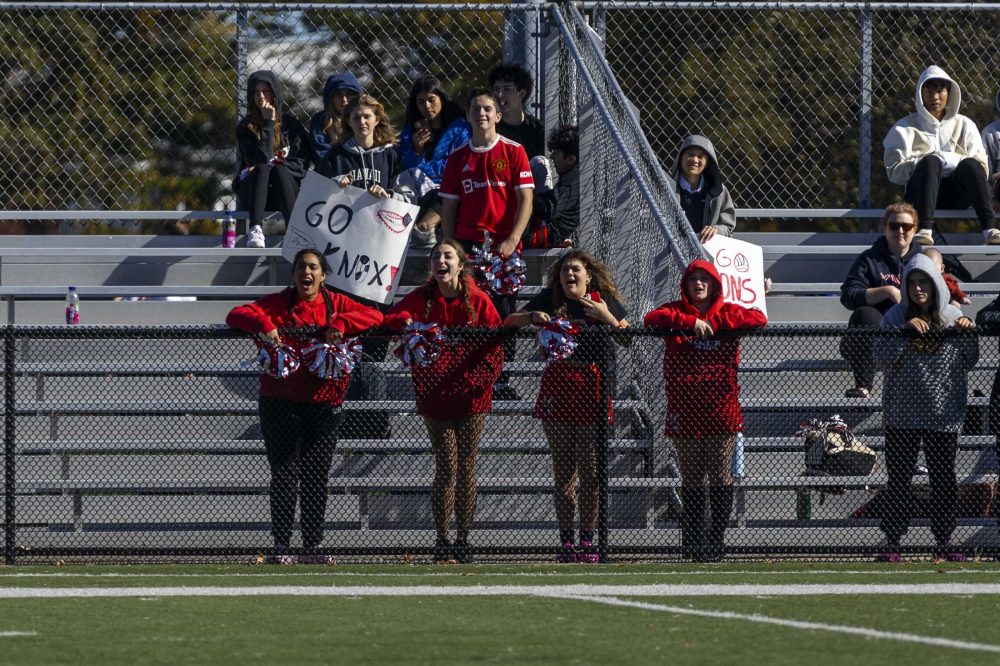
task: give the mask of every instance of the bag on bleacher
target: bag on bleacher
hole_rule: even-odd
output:
[[[817,477],[828,476],[868,476],[874,471],[877,459],[876,452],[856,438],[839,415],[835,415],[827,420],[811,419],[800,424],[800,429],[796,434],[804,437],[806,470],[805,475]],[[827,493],[844,492],[843,488],[818,487]]]
[[[388,439],[391,433],[389,414],[386,410],[376,409],[345,410],[343,421],[339,433],[339,438],[356,439]],[[353,370],[345,395],[345,401],[367,401],[386,400],[387,392],[386,378],[383,370],[374,362],[361,362]]]

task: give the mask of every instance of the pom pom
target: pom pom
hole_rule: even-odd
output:
[[[310,372],[320,379],[325,380],[336,380],[350,375],[361,359],[363,348],[360,342],[355,338],[345,340],[331,344],[318,340],[311,340],[302,350],[302,360],[308,367]]]
[[[257,359],[257,364],[261,373],[280,379],[284,379],[288,377],[298,369],[300,365],[299,353],[290,345],[283,343],[275,344],[260,344]]]
[[[547,322],[538,330],[538,342],[547,360],[561,360],[567,358],[574,352],[578,345],[575,337],[580,331],[579,326],[564,318],[557,318]]]
[[[474,248],[470,262],[473,267],[476,281],[480,288],[497,295],[511,295],[517,293],[525,281],[526,265],[519,252],[515,252],[509,257],[505,259],[492,251],[492,241],[489,234],[485,232],[483,246]]]
[[[444,343],[444,337],[437,323],[429,323],[413,322],[405,328],[405,335],[401,344],[394,353],[399,356],[406,367],[411,367],[415,365],[419,367],[426,367],[433,363],[439,356]]]

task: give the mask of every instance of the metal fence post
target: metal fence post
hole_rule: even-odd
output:
[[[246,98],[241,89],[247,75],[247,51],[246,34],[248,27],[248,10],[241,5],[237,10],[236,21],[236,61],[235,65],[236,77],[234,84],[234,89],[237,112],[234,124],[238,123],[247,114]]]
[[[600,403],[602,407],[602,415],[598,422],[597,445],[597,466],[599,493],[598,531],[597,538],[599,559],[603,563],[608,561],[609,509],[608,505],[609,499],[608,448],[612,432],[609,417],[604,408],[612,398],[612,387],[614,382],[611,371],[612,345],[613,341],[604,326],[595,328],[599,353],[598,363]]]
[[[544,72],[542,68],[542,39],[541,12],[542,0],[512,0],[511,5],[531,5],[529,9],[504,11],[503,62],[520,64],[530,73],[535,84],[535,89],[532,94],[532,99],[525,100],[525,108],[538,117],[543,117],[544,92],[538,89],[540,85],[544,85]]]
[[[859,172],[859,207],[863,209],[870,208],[872,131],[872,58],[873,43],[871,10],[866,6],[861,13],[861,52],[860,109],[859,113],[860,131],[859,151],[860,155]],[[867,231],[868,221],[861,221],[862,229]]]
[[[4,496],[5,534],[4,557],[6,564],[11,565],[15,563],[16,526],[15,501],[15,486],[16,482],[15,465],[16,448],[15,443],[15,344],[14,325],[8,324],[5,330],[4,343],[4,364],[5,416],[4,453],[5,458],[4,473]]]

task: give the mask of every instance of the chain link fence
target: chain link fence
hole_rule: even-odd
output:
[[[4,528],[7,561],[100,560],[190,557],[246,559],[271,556],[279,531],[291,535],[289,551],[276,554],[376,561],[531,558],[585,561],[642,556],[712,558],[720,544],[727,555],[872,555],[887,542],[879,526],[908,527],[899,549],[925,558],[945,543],[956,553],[989,553],[997,548],[994,384],[999,359],[994,335],[872,338],[870,333],[830,328],[770,328],[719,335],[705,342],[671,331],[636,328],[614,333],[592,325],[575,336],[580,346],[563,360],[543,360],[529,330],[518,330],[518,355],[504,362],[517,396],[497,396],[454,447],[440,436],[441,414],[415,404],[415,384],[436,391],[435,377],[458,381],[446,371],[408,369],[376,339],[385,332],[361,336],[369,355],[351,374],[365,389],[346,388],[346,400],[331,422],[299,441],[292,471],[279,453],[287,431],[261,432],[264,404],[259,404],[255,345],[241,333],[212,329],[6,329]],[[914,432],[887,461],[881,372],[868,399],[843,398],[853,379],[841,354],[863,340],[938,356],[978,349],[964,394],[958,382],[929,387],[936,400],[952,401],[944,446],[920,448]],[[617,350],[630,348],[646,359],[645,372],[661,376],[665,340],[683,351],[667,367],[676,391],[636,401],[614,367]],[[446,330],[437,364],[485,345],[500,348],[495,329]],[[465,539],[468,551],[442,551],[436,536]],[[681,450],[681,474],[665,463],[672,447]],[[903,385],[899,390],[919,402],[929,389]],[[304,365],[283,382],[309,382]],[[671,432],[665,444],[654,435]]]

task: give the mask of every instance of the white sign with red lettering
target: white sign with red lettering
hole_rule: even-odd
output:
[[[398,287],[409,238],[420,208],[397,200],[376,198],[363,189],[351,186],[343,189],[334,181],[309,170],[302,184],[283,241],[282,256],[291,262],[297,252],[305,248],[315,248],[325,256],[332,269],[325,280],[327,284],[350,294],[382,303],[391,302]]]
[[[723,297],[725,301],[738,304],[750,308],[757,308],[767,315],[764,290],[764,269],[762,247],[747,242],[717,234],[704,245],[721,277],[723,286]]]

